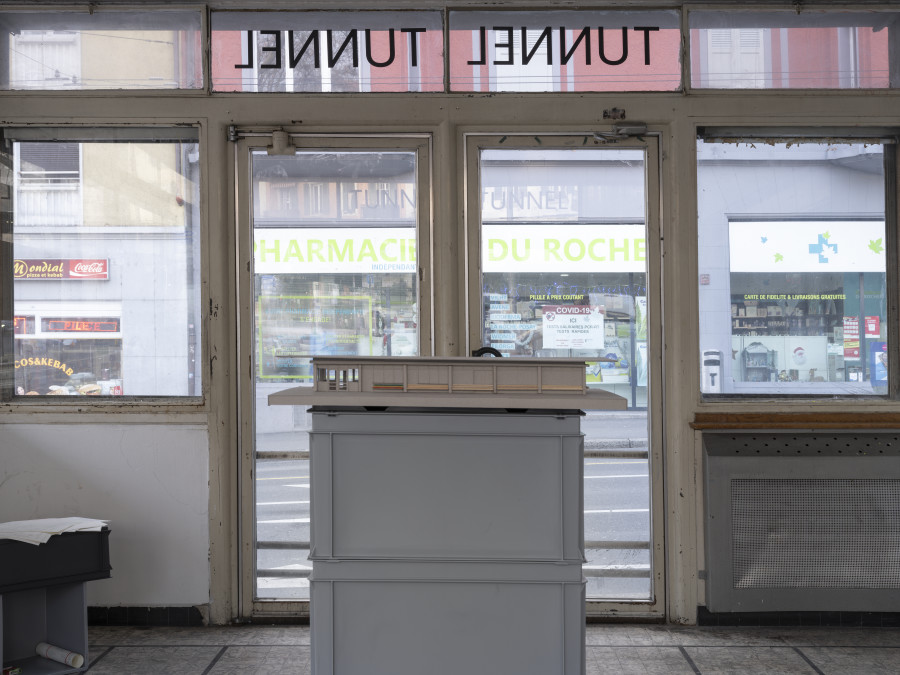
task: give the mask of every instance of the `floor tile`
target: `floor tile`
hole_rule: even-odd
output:
[[[265,647],[253,646],[233,646],[228,648],[210,671],[208,675],[307,675],[310,671],[310,648],[293,646],[269,646]]]
[[[703,675],[751,673],[787,674],[814,673],[816,668],[828,675],[882,675],[900,673],[900,628],[823,627],[705,627],[652,624],[593,624],[586,626],[586,670],[589,675],[641,675],[695,673],[688,657]],[[310,626],[245,625],[208,627],[89,627],[89,653],[95,665],[89,672],[95,675],[179,675],[202,674],[209,668],[210,675],[310,675]]]
[[[672,626],[670,629],[676,644],[708,647],[723,646],[757,646],[782,647],[787,646],[783,630],[776,627],[755,627],[751,628],[731,627],[688,627]]]
[[[89,643],[96,646],[125,645],[169,645],[173,646],[212,645],[309,645],[309,626],[255,626],[172,627],[89,627]]]
[[[839,647],[900,647],[900,628],[881,628],[871,627],[862,628],[833,627],[829,628],[811,628],[783,629],[785,641],[788,645],[801,647],[811,645],[815,645]]]
[[[822,671],[827,675],[895,675],[900,669],[900,649],[872,648],[818,647],[800,648],[804,655]]]
[[[89,644],[100,646],[118,646],[167,645],[174,646],[225,645],[230,644],[232,639],[240,634],[234,627],[227,626],[207,627],[133,627],[121,626],[112,627],[98,626],[89,628]]]
[[[202,675],[221,650],[220,646],[196,647],[152,647],[127,646],[123,647],[115,647],[87,672],[91,675],[158,675],[170,673],[180,675]]]
[[[93,663],[103,656],[107,652],[110,650],[110,647],[104,646],[97,646],[89,645],[88,651],[89,661],[91,663]]]
[[[230,644],[235,645],[261,646],[284,645],[310,645],[310,629],[309,625],[301,626],[265,626],[255,625],[251,627],[240,627],[234,628]]]
[[[628,647],[590,647],[586,649],[586,675],[680,675],[693,675],[693,670],[678,647],[630,646]]]
[[[739,646],[735,647],[698,647],[688,646],[685,650],[702,675],[757,675],[763,673],[767,675],[798,675],[806,673],[814,674],[815,670],[792,648],[784,647]]]
[[[672,633],[667,625],[625,625],[591,624],[586,627],[586,646],[624,646],[633,645],[656,646],[674,646],[679,644],[677,636]]]

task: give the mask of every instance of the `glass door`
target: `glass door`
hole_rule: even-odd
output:
[[[348,138],[292,137],[276,134],[238,142],[238,228],[242,260],[239,292],[242,312],[239,352],[242,372],[250,373],[241,392],[241,506],[240,517],[242,614],[308,613],[310,562],[308,416],[307,408],[266,405],[270,393],[312,383],[311,360],[314,355],[411,356],[429,352],[431,317],[427,281],[428,221],[428,139],[423,137]]]
[[[627,403],[627,411],[586,411],[582,426],[585,433],[584,516],[588,613],[616,612],[620,615],[662,613],[663,552],[661,530],[661,477],[653,431],[659,418],[660,352],[658,270],[650,261],[659,261],[658,164],[657,140],[653,136],[609,142],[597,136],[540,136],[533,135],[473,136],[467,137],[468,305],[470,350],[490,346],[504,357],[577,358],[586,360],[586,384],[621,395]]]

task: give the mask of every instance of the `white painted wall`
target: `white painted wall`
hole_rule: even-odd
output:
[[[206,605],[209,601],[209,453],[207,429],[199,425],[49,424],[0,424],[0,522],[51,517],[80,516],[111,520],[110,551],[113,578],[87,584],[89,606],[177,606]]]

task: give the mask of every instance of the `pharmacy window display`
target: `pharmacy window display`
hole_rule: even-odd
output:
[[[872,358],[879,351],[874,343],[884,343],[886,302],[883,221],[826,222],[787,222],[731,222],[729,232],[731,259],[732,371],[735,382],[822,383],[847,384],[846,391],[862,392],[868,387],[886,387],[886,377],[875,378]]]
[[[518,357],[527,356],[543,357],[582,358],[588,362],[586,380],[588,387],[606,389],[627,397],[632,408],[646,407],[647,367],[647,300],[644,274],[601,275],[581,274],[539,274],[489,273],[484,275],[483,343],[496,349],[504,356]]]
[[[647,336],[646,231],[644,223],[643,151],[619,149],[489,150],[481,152],[481,202],[482,344],[493,348],[506,357],[578,358],[587,361],[586,383],[589,387],[607,389],[628,399],[630,408],[646,408],[648,359]]]
[[[701,140],[698,144],[699,279],[701,386],[702,394],[783,395],[885,395],[887,391],[887,322],[883,147],[880,143],[828,142],[721,142]]]

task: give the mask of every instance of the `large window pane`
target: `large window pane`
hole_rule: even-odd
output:
[[[898,86],[897,64],[890,65],[889,35],[895,29],[899,13],[880,11],[790,11],[746,12],[724,11],[694,11],[690,12],[691,82],[694,88],[834,89],[885,88]]]
[[[185,10],[138,12],[93,9],[89,12],[59,12],[48,10],[37,12],[0,12],[0,49],[7,54],[5,71],[0,69],[0,89],[72,90],[93,89],[195,89],[203,87],[200,12]]]
[[[257,553],[256,597],[268,599],[309,598],[309,527],[308,414],[304,407],[267,406],[267,395],[294,385],[312,384],[311,357],[317,355],[413,356],[419,354],[419,324],[417,268],[417,153],[409,151],[321,151],[299,151],[290,156],[271,156],[260,150],[251,155],[253,213],[255,322],[254,327]]]
[[[706,394],[819,394],[870,395],[887,393],[887,350],[883,147],[878,143],[796,142],[788,143],[699,141],[698,145],[700,308],[702,391]]]
[[[449,18],[450,86],[452,91],[473,92],[519,91],[549,92],[622,91],[673,91],[681,87],[680,44],[680,13],[675,11],[452,11]]]
[[[650,553],[649,480],[647,442],[648,365],[645,158],[643,149],[483,149],[480,158],[482,304],[481,309],[482,344],[498,350],[504,357],[572,357],[587,360],[586,381],[589,387],[607,389],[628,399],[628,412],[588,411],[582,423],[585,439],[584,528],[586,555],[587,596],[592,599],[646,600],[652,595]],[[628,438],[643,439],[625,460],[614,451]]]
[[[442,15],[438,12],[237,12],[221,11],[212,13],[212,80],[215,91],[272,92],[395,92],[444,91]]]
[[[144,142],[54,141],[23,140],[10,142],[13,204],[14,384],[15,395],[200,396],[200,271],[198,189],[198,148],[196,140]]]
[[[482,197],[483,343],[509,356],[572,357],[589,359],[588,386],[608,389],[629,399],[630,406],[646,408],[646,246],[644,216],[643,154],[640,150],[485,150],[482,154]]]

